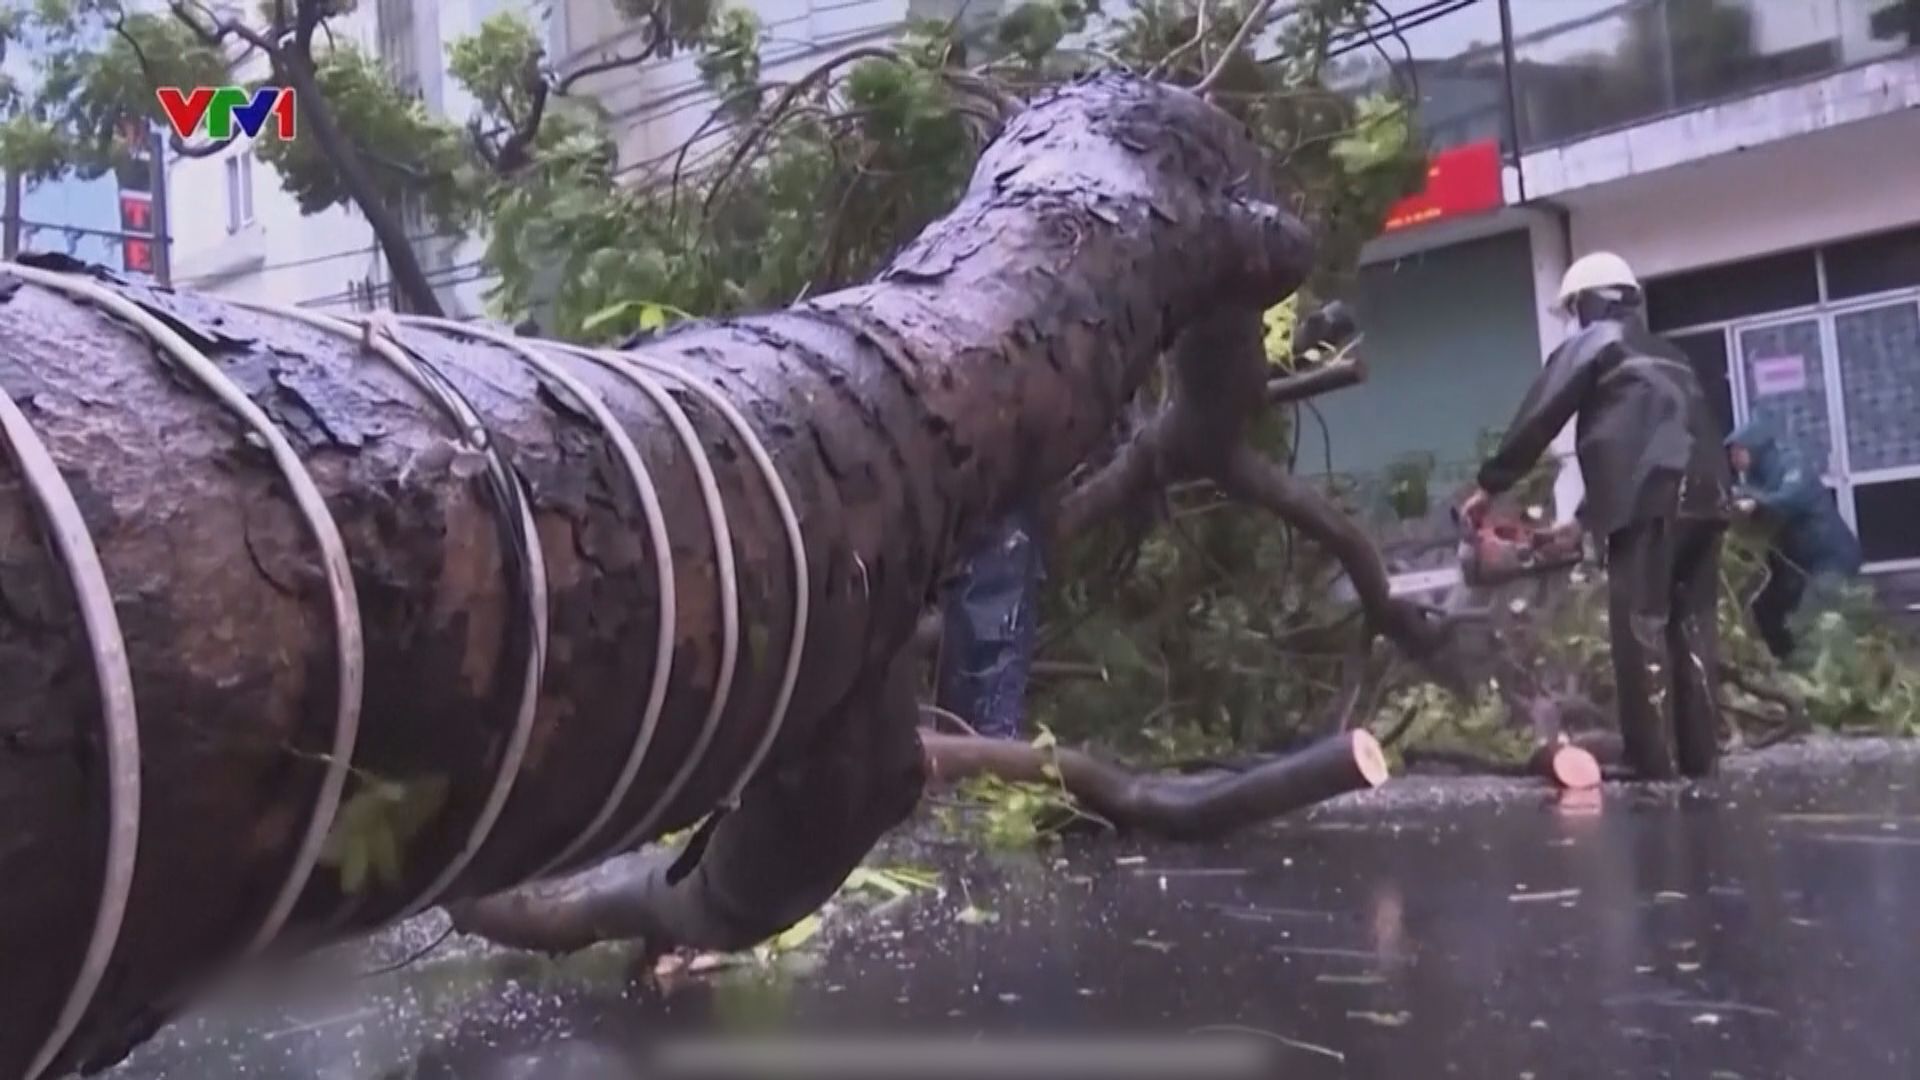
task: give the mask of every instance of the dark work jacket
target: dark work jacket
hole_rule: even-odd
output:
[[[1655,517],[1728,518],[1731,479],[1716,420],[1689,362],[1676,347],[1648,332],[1637,313],[1621,312],[1584,327],[1554,351],[1521,404],[1497,451],[1479,471],[1478,485],[1493,495],[1506,491],[1524,478],[1568,421],[1577,417],[1576,452],[1586,492],[1579,516],[1588,532],[1602,536]]]
[[[1860,570],[1863,555],[1856,537],[1848,527],[1815,468],[1811,467],[1796,450],[1784,443],[1766,420],[1757,418],[1735,430],[1725,443],[1745,447],[1752,457],[1738,494],[1753,499],[1780,528],[1774,543],[1784,557],[1810,575],[1835,574],[1849,577]]]

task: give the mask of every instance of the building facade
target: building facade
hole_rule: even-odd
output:
[[[1391,232],[1369,247],[1358,300],[1376,378],[1325,407],[1337,440],[1335,467],[1367,470],[1421,451],[1468,467],[1485,437],[1506,423],[1537,363],[1570,329],[1548,307],[1570,261],[1597,249],[1621,253],[1646,283],[1651,324],[1688,353],[1728,427],[1753,415],[1771,417],[1823,472],[1844,517],[1859,535],[1872,573],[1920,570],[1920,182],[1920,6],[1898,0],[1467,0],[1441,4],[1391,0],[1382,30],[1399,30],[1414,58],[1422,124],[1443,163],[1471,148],[1498,147],[1499,183],[1477,209]],[[1342,410],[1376,415],[1382,407],[1406,412],[1402,425],[1338,425]],[[1569,515],[1580,497],[1579,470],[1568,463],[1556,492],[1559,511]],[[1556,446],[1570,454],[1570,430]]]
[[[694,55],[683,52],[669,58],[618,67],[580,79],[575,92],[595,96],[617,138],[623,169],[639,183],[671,170],[683,147],[691,145],[687,159],[695,166],[726,149],[727,129],[706,123],[717,104],[700,79]],[[835,55],[863,45],[885,44],[911,19],[990,21],[1006,6],[1005,0],[736,0],[727,6],[751,11],[761,22],[763,79],[774,83],[791,79]],[[643,30],[604,0],[556,0],[549,25],[550,52],[560,73],[613,64],[644,46]]]
[[[393,306],[387,264],[363,215],[349,207],[334,207],[313,215],[304,215],[271,168],[261,161],[244,135],[223,152],[206,158],[176,158],[167,169],[174,278],[179,284],[236,298],[343,311],[362,311]],[[537,17],[536,5],[515,0],[377,0],[329,23],[335,37],[381,57],[398,83],[439,115],[464,122],[473,104],[447,74],[445,42],[472,33],[486,17],[511,6]],[[415,206],[400,209],[443,307],[453,316],[481,313],[488,280],[482,269],[483,240],[471,236],[439,236]],[[242,79],[263,77],[264,67],[237,72]]]

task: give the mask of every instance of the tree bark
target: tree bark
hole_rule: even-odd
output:
[[[737,403],[770,454],[804,531],[809,604],[803,660],[785,726],[738,808],[701,836],[702,849],[637,899],[666,940],[766,935],[805,915],[918,796],[915,714],[895,663],[952,552],[1015,504],[1059,482],[1089,453],[1166,346],[1197,321],[1231,309],[1253,315],[1296,289],[1311,261],[1305,230],[1265,200],[1265,164],[1243,127],[1186,91],[1110,75],[1041,98],[986,151],[962,203],[902,252],[878,280],[774,314],[689,325],[645,350]],[[142,794],[131,898],[106,977],[52,1071],[116,1061],[246,945],[291,870],[335,738],[340,647],[317,547],[280,470],[226,406],[132,325],[54,289],[0,278],[0,387],[25,413],[78,500],[113,594],[137,701]],[[397,917],[467,845],[510,744],[532,635],[523,614],[529,570],[508,487],[495,486],[435,399],[350,338],[214,300],[120,284],[114,290],[161,318],[223,372],[293,446],[343,538],[364,629],[365,683],[349,800],[378,780],[420,789],[444,781],[446,801],[400,844],[398,882],[373,877],[355,894],[325,866],[310,877],[280,943],[299,950]],[[477,413],[528,503],[549,593],[544,675],[525,756],[497,824],[439,900],[473,899],[528,880],[592,821],[638,735],[661,604],[641,501],[609,435],[564,391],[505,346],[410,326],[395,337]],[[10,447],[0,446],[0,819],[0,957],[0,1078],[20,1075],[66,1000],[98,901],[108,808],[98,702],[64,569],[54,561]],[[677,599],[666,706],[637,779],[588,855],[643,821],[698,737],[720,673],[718,576],[702,493],[685,451],[653,401],[605,367],[550,349],[547,358],[599,397],[648,465],[666,517]],[[648,836],[689,826],[722,802],[765,733],[787,652],[797,583],[777,505],[741,440],[700,400],[680,394],[717,480],[739,570],[740,658],[712,744]]]

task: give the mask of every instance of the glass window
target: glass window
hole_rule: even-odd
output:
[[[1920,465],[1920,302],[1903,302],[1839,315],[1834,318],[1847,438],[1849,468],[1855,472]]]
[[[237,232],[253,221],[252,175],[252,152],[248,151],[229,156],[225,161],[229,232]]]
[[[1812,249],[1807,249],[1679,274],[1647,282],[1646,288],[1649,324],[1656,332],[1815,305],[1819,300],[1818,270]]]
[[[1871,236],[1831,246],[1823,250],[1828,297],[1837,300],[1920,285],[1920,226]]]
[[[1672,336],[1668,339],[1689,358],[1709,402],[1713,406],[1723,435],[1730,433],[1733,426],[1733,406],[1729,375],[1727,335],[1722,329],[1697,333]]]
[[[1511,3],[1514,38],[1515,80],[1523,146],[1532,147],[1565,141],[1667,110],[1662,81],[1641,70],[1636,57],[1657,21],[1659,5],[1647,3],[1623,3],[1618,0],[1564,0],[1554,3]]]
[[[1515,56],[1523,141],[1529,148],[1567,141],[1722,100],[1733,99],[1900,52],[1910,44],[1883,8],[1901,3],[1854,0],[1512,0]]]
[[[1418,89],[1417,123],[1432,151],[1493,139],[1509,150],[1506,111],[1507,88],[1499,3],[1492,0],[1437,2],[1433,0],[1385,0],[1373,4],[1367,27],[1336,38],[1329,47],[1329,84],[1347,91],[1396,85],[1403,91]]]
[[[1770,420],[1774,428],[1823,473],[1832,473],[1836,468],[1831,449],[1819,319],[1809,318],[1769,326],[1741,329],[1738,336],[1749,416]]]
[[[1869,563],[1920,558],[1920,477],[1910,479],[1859,485],[1854,488],[1855,508],[1864,560]]]

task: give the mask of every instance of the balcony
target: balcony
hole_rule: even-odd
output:
[[[1357,90],[1381,87],[1390,80],[1418,87],[1420,126],[1436,150],[1484,139],[1498,139],[1507,158],[1801,82],[1906,53],[1920,46],[1920,0],[1414,0],[1386,0],[1371,32],[1336,45],[1334,83]]]
[[[1745,96],[1893,56],[1913,47],[1920,36],[1920,10],[1900,0],[1642,0],[1630,3],[1512,4],[1516,100],[1523,150],[1544,147]]]

